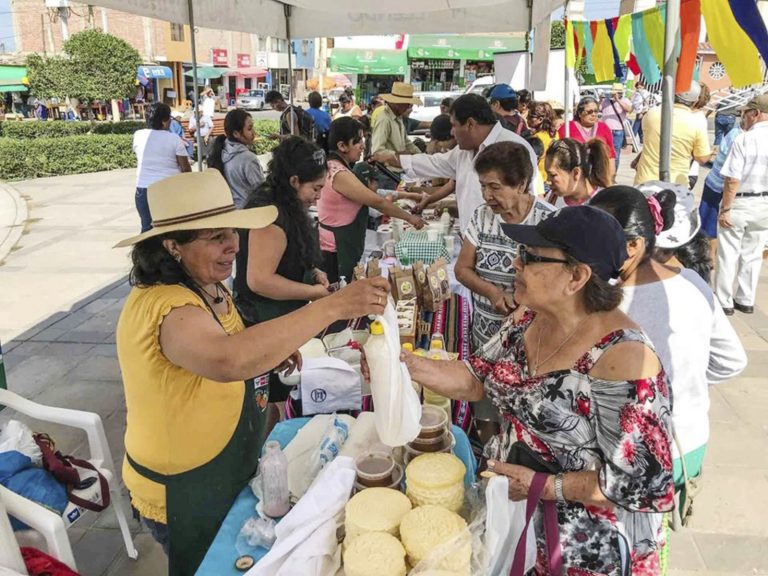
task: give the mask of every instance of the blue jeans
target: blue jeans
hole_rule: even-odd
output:
[[[640,143],[643,143],[642,116],[634,120],[633,127],[633,132],[637,138],[639,138]]]
[[[136,187],[135,200],[136,208],[141,220],[141,232],[144,233],[152,228],[151,219],[147,196],[147,188],[142,188]]]
[[[621,150],[624,146],[625,136],[624,130],[612,130],[613,142],[614,147],[615,151],[615,166],[618,170]]]
[[[715,118],[715,136],[714,145],[719,146],[722,139],[734,126],[737,117],[732,115],[717,114]]]

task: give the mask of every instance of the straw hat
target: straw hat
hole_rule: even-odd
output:
[[[214,169],[210,169],[203,172],[189,172],[166,178],[148,187],[148,202],[153,226],[151,230],[124,240],[115,245],[115,248],[129,246],[155,236],[175,231],[223,228],[254,229],[263,228],[274,222],[278,214],[275,206],[236,210],[230,189],[220,172]]]
[[[612,86],[612,92],[621,92],[625,91],[625,86],[621,83],[614,83]]]
[[[390,93],[386,94],[380,94],[380,97],[386,102],[394,104],[408,104],[421,105],[422,101],[418,98],[414,96],[414,89],[412,85],[402,82],[394,82]]]

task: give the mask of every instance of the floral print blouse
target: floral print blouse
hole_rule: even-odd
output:
[[[616,505],[611,509],[571,502],[557,505],[565,576],[607,575],[611,576],[659,574],[659,552],[662,545],[661,513],[672,509],[674,492],[671,452],[671,399],[663,370],[654,378],[631,381],[608,381],[592,377],[588,374],[604,352],[620,342],[638,341],[653,349],[649,339],[639,330],[619,330],[606,335],[569,370],[559,370],[530,377],[523,336],[536,314],[529,311],[518,323],[509,318],[494,337],[467,362],[470,370],[484,385],[485,391],[503,416],[502,432],[487,444],[485,456],[505,462],[514,443],[522,442],[541,460],[564,471],[597,470],[601,492]],[[547,566],[542,513],[540,508],[534,517],[538,554],[535,575],[547,575]]]

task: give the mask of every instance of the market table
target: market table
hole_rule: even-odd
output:
[[[243,574],[234,567],[235,559],[242,554],[247,553],[257,561],[266,554],[267,550],[263,548],[251,548],[247,550],[237,551],[236,542],[240,529],[246,520],[255,513],[256,499],[249,486],[246,486],[239,495],[231,508],[205,558],[196,572],[197,576],[237,576]],[[467,468],[465,483],[469,484],[474,480],[476,472],[476,463],[467,437],[461,429],[454,425],[452,431],[456,441],[454,452],[464,463]],[[309,422],[310,418],[296,418],[278,424],[267,439],[278,441],[282,447],[286,446],[294,437],[302,426]]]

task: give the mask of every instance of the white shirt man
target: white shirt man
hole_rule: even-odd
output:
[[[741,108],[743,126],[745,131],[736,138],[720,171],[725,180],[723,195],[718,222],[718,236],[717,269],[715,291],[721,305],[727,314],[733,314],[734,308],[744,313],[752,313],[762,260],[762,252],[768,232],[768,133],[768,95],[760,95]],[[734,280],[737,285],[735,295],[733,291]]]

